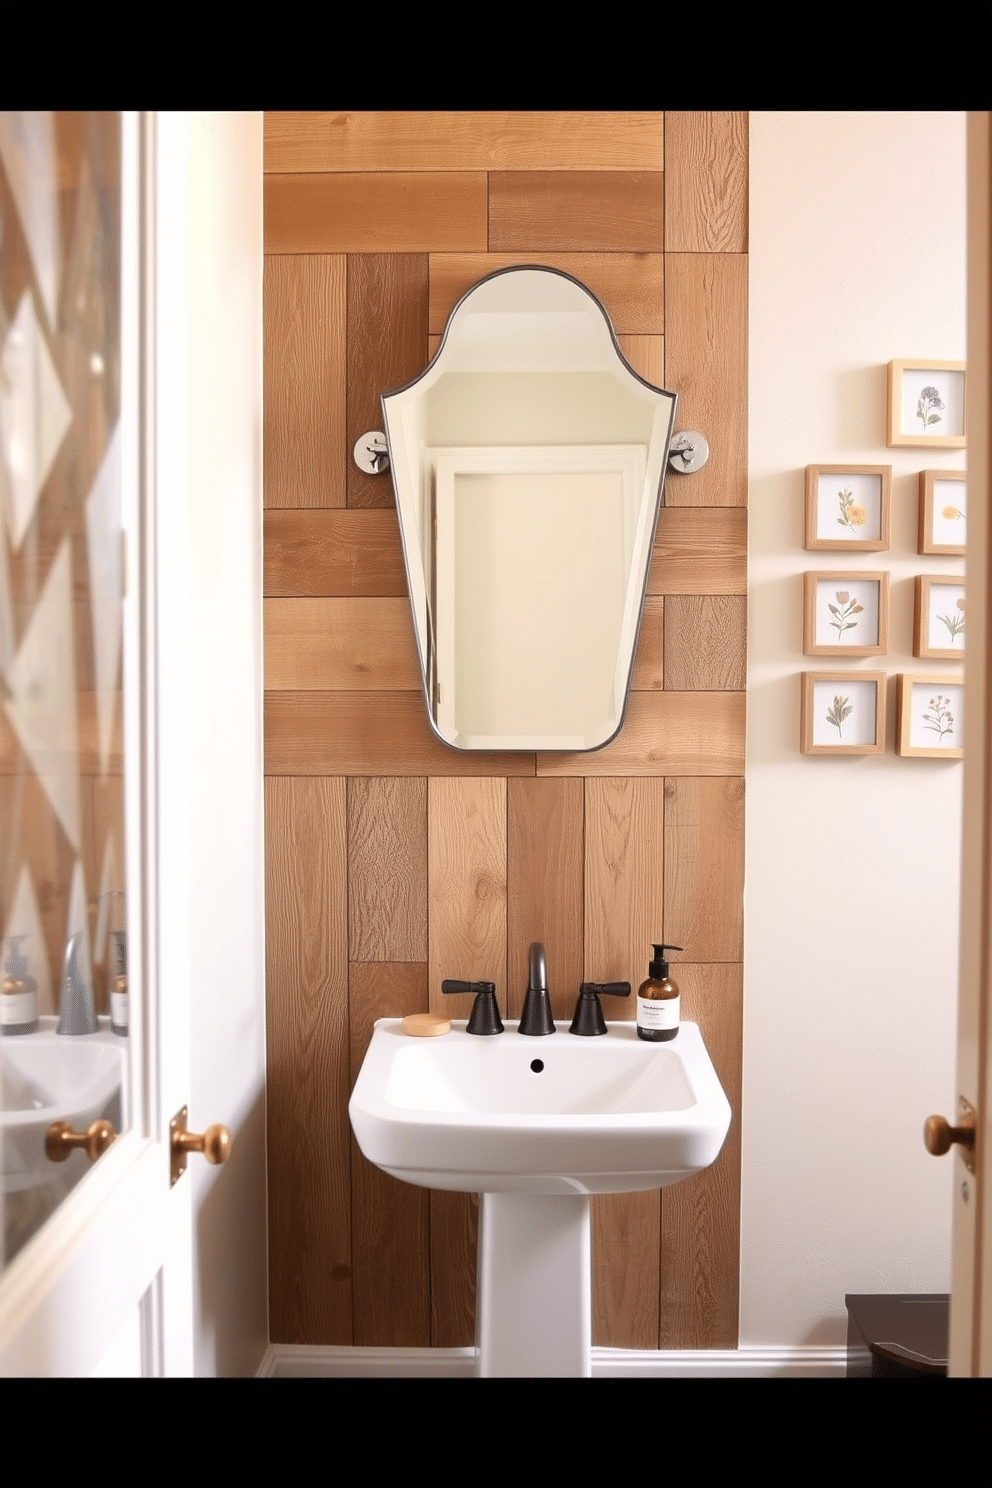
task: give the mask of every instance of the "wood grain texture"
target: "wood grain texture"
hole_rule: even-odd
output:
[[[351,1147],[347,1108],[350,1091],[348,1005],[345,781],[341,780],[274,780],[266,783],[266,933],[270,1324],[272,1340],[344,1345],[352,1343]]]
[[[743,508],[666,507],[660,511],[647,587],[648,594],[747,594],[747,513]],[[671,486],[666,484],[666,499]]]
[[[744,690],[746,683],[746,600],[745,596],[679,595],[667,598],[665,614],[665,684],[672,690]]]
[[[427,893],[427,784],[425,778],[353,777],[348,780],[348,842],[349,958],[354,962],[426,962],[428,918]]]
[[[664,114],[659,111],[423,111],[266,112],[264,122],[264,172],[468,170],[574,170],[661,171],[664,165]]]
[[[266,254],[389,253],[458,252],[485,250],[487,237],[487,194],[485,173],[447,171],[428,173],[343,173],[267,174],[264,179],[264,246]]]
[[[645,973],[653,942],[661,936],[664,895],[664,780],[586,779],[585,910],[585,980],[630,980],[633,990],[630,999],[604,999],[604,1012],[609,1019],[633,1018],[637,1010],[632,997]],[[659,1295],[659,1195],[655,1193],[597,1196],[593,1203],[593,1338],[602,1346],[656,1348],[658,1336],[656,1301]]]
[[[631,679],[631,689],[637,691],[658,691],[664,688],[665,597],[648,595],[645,599]]]
[[[541,251],[658,253],[664,246],[664,178],[660,172],[518,171],[489,173],[489,250],[495,252]]]
[[[743,953],[744,821],[744,780],[734,776],[721,779],[669,778],[665,785],[665,889],[664,914],[666,939],[683,947],[684,958],[690,961],[741,961]]]
[[[264,507],[336,508],[345,505],[345,307],[346,260],[342,255],[291,255],[265,258],[263,277],[264,299]]]
[[[571,1019],[583,973],[583,934],[584,786],[580,779],[539,779],[516,778],[507,781],[507,964],[506,1016],[520,1017],[529,980],[529,946],[540,941],[546,949],[549,994],[555,1019]]]
[[[634,989],[644,978],[652,944],[671,934],[664,920],[665,892],[665,783],[662,779],[590,778],[585,781],[585,980],[597,981],[628,980]],[[606,1011],[608,1018],[630,1018],[636,1014],[633,998],[608,1000]]]
[[[679,391],[679,427],[704,431],[710,447],[710,459],[702,469],[689,476],[674,476],[665,483],[666,506],[747,506],[747,259],[737,254],[665,254],[666,294],[666,385]]]
[[[534,263],[559,269],[579,279],[602,301],[617,334],[662,335],[665,329],[664,254],[650,254],[542,252],[536,253],[431,253],[429,330],[432,335],[442,333],[449,315],[460,297],[482,277],[501,268]]]
[[[666,116],[665,185],[666,211],[665,249],[670,252],[709,252],[746,253],[748,234],[748,124],[746,112],[693,112],[669,111]]]
[[[643,335],[621,334],[617,338],[621,352],[633,370],[655,387],[660,388],[664,387],[664,337],[660,335]]]
[[[476,776],[467,778],[431,778],[428,787],[428,841],[430,1010],[456,1018],[469,1018],[474,998],[469,994],[441,994],[441,981],[446,978],[494,981],[501,1009],[506,999],[506,779]]]
[[[592,1205],[593,1346],[656,1350],[659,1346],[661,1194],[657,1191],[635,1193],[594,1195]]]
[[[660,1339],[662,1348],[737,1348],[739,1336],[739,1320],[742,996],[743,975],[741,965],[694,965],[672,963],[681,992],[681,1017],[698,1024],[732,1110],[731,1126],[720,1154],[710,1168],[661,1192],[661,1286]]]
[[[395,506],[392,478],[387,474],[371,475],[361,470],[350,455],[358,439],[366,432],[383,429],[381,395],[414,379],[427,365],[428,261],[426,254],[398,253],[356,253],[348,256],[347,331],[348,356],[347,375],[347,506],[370,508]]]
[[[41,773],[56,775],[71,771],[82,777],[103,775],[103,763],[100,744],[98,701],[96,692],[76,692],[76,751],[50,752],[42,766]],[[22,748],[7,712],[4,708],[0,713],[0,775],[17,775],[33,770]],[[123,743],[121,734],[122,714],[118,705],[114,710],[107,766],[108,774],[121,775],[123,767]]]
[[[431,732],[422,693],[406,692],[272,692],[265,695],[265,770],[267,774],[299,775],[403,775],[472,776],[484,771],[493,775],[534,775],[534,754],[466,752],[449,749]]]
[[[352,1202],[354,1343],[362,1347],[424,1347],[430,1344],[429,1191],[392,1178],[366,1159],[352,1138]],[[427,1008],[427,963],[380,963],[351,965],[349,980],[351,1082],[356,1081],[377,1017],[402,1017]]]
[[[431,1190],[429,1195],[431,1247],[431,1346],[436,1347],[472,1347],[475,1342],[476,1274],[479,1199],[477,1194]]]
[[[630,692],[625,723],[615,741],[601,750],[583,754],[549,753],[537,755],[537,775],[628,776],[742,774],[744,766],[745,728],[744,694],[728,692],[662,692]]]
[[[407,589],[402,550],[395,510],[309,511],[266,511],[263,520],[263,593],[270,597],[292,596],[406,595]]]
[[[302,690],[415,690],[421,686],[421,673],[415,645],[409,603],[403,598],[284,598],[263,600],[265,687],[271,691]]]

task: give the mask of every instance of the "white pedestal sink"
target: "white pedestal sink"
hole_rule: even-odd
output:
[[[609,1022],[606,1036],[579,1038],[558,1022],[555,1035],[537,1038],[520,1035],[512,1022],[500,1036],[469,1036],[462,1021],[441,1037],[422,1039],[404,1035],[399,1018],[378,1020],[348,1108],[356,1138],[366,1158],[397,1178],[422,1186],[480,1193],[477,1311],[478,1370],[481,1376],[583,1376],[591,1373],[590,1195],[662,1188],[710,1165],[717,1156],[729,1127],[731,1111],[696,1024],[683,1022],[676,1040],[659,1045],[638,1040],[633,1022]]]

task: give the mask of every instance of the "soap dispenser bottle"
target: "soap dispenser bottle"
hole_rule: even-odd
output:
[[[127,1037],[129,1032],[129,996],[128,989],[126,931],[114,931],[117,967],[116,974],[111,985],[110,997],[111,1011],[111,1028],[113,1033],[121,1037]]]
[[[682,950],[679,946],[654,944],[654,957],[649,966],[649,976],[638,989],[636,1016],[637,1036],[646,1041],[670,1041],[677,1036],[680,1019],[680,996],[677,984],[669,979],[669,962],[664,958],[666,949]]]
[[[0,1034],[7,1036],[27,1034],[36,1031],[38,1027],[37,986],[35,979],[29,975],[28,960],[19,947],[24,935],[13,935],[7,938],[8,951],[4,967],[2,987],[0,994]]]

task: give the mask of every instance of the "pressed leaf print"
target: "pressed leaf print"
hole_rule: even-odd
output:
[[[828,608],[833,618],[830,623],[837,631],[840,640],[846,631],[855,629],[858,623],[854,616],[863,612],[863,607],[856,599],[852,599],[848,591],[836,591],[835,596],[837,604],[828,603]]]
[[[839,735],[842,739],[842,725],[853,712],[853,707],[847,697],[835,695],[832,706],[827,711],[826,720],[829,724],[837,728]]]
[[[941,422],[940,413],[936,410],[943,410],[945,406],[936,387],[932,386],[922,388],[918,403],[916,417],[921,420],[924,430],[937,423]]]
[[[965,516],[964,511],[953,505],[949,505],[942,508],[941,515],[945,521],[963,520]]]
[[[927,711],[924,714],[924,729],[937,733],[937,741],[942,744],[945,738],[953,735],[954,718],[950,711],[950,698],[939,695],[930,699]]]
[[[837,523],[853,532],[865,525],[867,521],[867,511],[865,507],[854,502],[853,494],[850,490],[845,488],[838,493],[841,513]]]
[[[952,644],[965,632],[965,598],[959,598],[956,603],[955,610],[949,615],[940,614],[938,618],[947,627]]]

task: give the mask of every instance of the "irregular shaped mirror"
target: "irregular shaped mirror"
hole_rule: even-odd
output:
[[[420,378],[381,398],[429,718],[440,740],[462,750],[593,750],[607,744],[622,726],[677,399],[634,374],[621,354],[604,307],[578,280],[551,268],[527,267],[498,271],[468,290],[451,313],[439,351]]]

